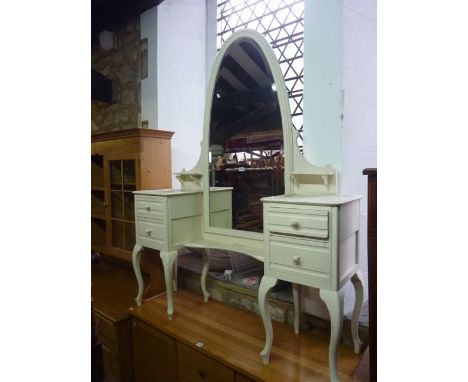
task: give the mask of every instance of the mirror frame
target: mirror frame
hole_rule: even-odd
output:
[[[269,66],[275,85],[280,109],[283,133],[284,156],[285,154],[284,165],[285,192],[286,196],[292,193],[291,182],[287,181],[290,177],[292,170],[292,143],[293,139],[292,132],[293,127],[292,122],[287,91],[282,72],[276,57],[272,49],[266,40],[260,33],[253,30],[245,29],[235,33],[229,37],[218,52],[210,76],[205,101],[203,136],[201,155],[201,162],[203,177],[203,218],[204,232],[207,233],[244,237],[263,241],[263,233],[239,230],[210,226],[209,217],[209,175],[208,171],[209,161],[209,150],[210,130],[212,103],[217,79],[225,56],[232,46],[246,40],[254,43],[259,49],[265,60],[265,64]]]

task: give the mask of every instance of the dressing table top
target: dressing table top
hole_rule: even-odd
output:
[[[280,195],[262,198],[261,201],[267,203],[272,203],[276,202],[280,203],[316,205],[327,206],[337,206],[361,199],[361,196],[333,195],[325,195]]]
[[[138,195],[142,195],[165,196],[174,196],[179,195],[196,194],[204,192],[201,190],[197,190],[169,189],[159,189],[157,190],[146,190],[134,191],[133,193]],[[211,186],[210,191],[221,191],[232,190],[232,187],[212,187]]]

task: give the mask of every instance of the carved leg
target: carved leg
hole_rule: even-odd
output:
[[[173,305],[173,277],[174,263],[177,256],[177,251],[170,251],[168,252],[164,251],[160,251],[160,255],[163,264],[164,270],[167,298],[167,312],[170,320],[172,317],[174,312]]]
[[[343,323],[343,300],[344,300],[342,291],[333,291],[320,289],[320,297],[325,303],[329,312],[331,325],[331,331],[329,347],[329,366],[330,380],[333,382],[339,382],[339,379],[337,369],[337,351],[338,345],[341,335]]]
[[[203,267],[201,277],[201,287],[205,303],[206,302],[208,302],[210,295],[207,289],[206,284],[206,280],[209,268],[209,256],[207,252],[207,250],[202,250],[201,252],[203,256]]]
[[[134,272],[136,276],[138,285],[138,292],[136,297],[135,300],[138,306],[140,307],[143,294],[144,284],[141,272],[141,268],[140,264],[141,260],[141,256],[143,252],[143,247],[140,245],[136,244],[134,247],[132,255],[132,261]]]
[[[364,295],[364,288],[362,272],[359,269],[353,276],[351,280],[354,286],[356,298],[351,322],[351,330],[354,346],[354,352],[359,355],[362,345],[362,343],[359,338],[358,326],[359,322],[359,318],[362,307]]]
[[[277,283],[277,279],[266,276],[263,276],[260,284],[258,297],[259,299],[259,308],[263,322],[266,336],[265,345],[263,349],[260,354],[263,358],[263,362],[265,365],[269,363],[269,355],[271,350],[273,337],[273,331],[272,327],[271,320],[268,308],[268,299],[270,292],[271,288]]]
[[[301,293],[302,289],[300,284],[292,283],[292,284],[294,311],[295,316],[294,317],[294,330],[295,334],[299,334],[300,330],[300,327],[302,319],[302,315],[301,302],[302,298]]]

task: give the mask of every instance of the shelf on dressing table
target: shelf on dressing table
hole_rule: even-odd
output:
[[[242,246],[235,244],[231,244],[224,242],[212,240],[200,240],[198,241],[185,243],[184,246],[188,248],[195,249],[211,249],[226,250],[240,253],[245,254],[263,262],[264,260],[264,249],[251,246]]]

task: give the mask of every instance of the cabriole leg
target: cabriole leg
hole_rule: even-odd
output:
[[[294,330],[295,334],[299,334],[300,330],[301,321],[302,315],[301,302],[302,298],[301,293],[302,289],[300,284],[292,283],[293,300],[294,308]]]
[[[140,264],[141,260],[141,256],[143,252],[143,247],[140,245],[136,244],[134,247],[132,255],[132,263],[135,275],[137,279],[138,287],[138,292],[136,297],[135,300],[138,306],[140,307],[143,294],[144,284],[141,272],[141,268]]]
[[[263,358],[263,362],[265,365],[269,363],[269,357],[272,345],[273,335],[273,331],[268,306],[268,299],[270,292],[271,288],[277,283],[277,279],[266,276],[263,276],[260,284],[258,297],[259,299],[259,308],[263,322],[264,326],[266,339],[265,340],[265,345],[263,349],[260,354]]]
[[[325,303],[329,312],[331,325],[331,331],[329,347],[329,370],[331,382],[339,382],[339,378],[337,370],[337,350],[342,331],[343,321],[343,300],[344,300],[342,291],[321,290],[320,291],[320,297]]]
[[[351,323],[351,330],[354,346],[354,352],[358,355],[360,352],[362,347],[362,343],[359,338],[359,333],[358,329],[359,319],[362,307],[364,295],[364,289],[363,278],[361,270],[358,270],[353,276],[351,280],[354,286],[356,299],[355,301]]]
[[[174,262],[173,279],[173,290],[176,291],[177,291],[178,287],[178,259],[177,256]]]
[[[209,256],[207,252],[209,250],[202,250],[201,252],[203,256],[203,267],[201,277],[201,287],[205,303],[206,302],[208,302],[210,295],[207,289],[206,284],[206,280],[209,268]]]
[[[173,304],[173,277],[174,263],[177,256],[177,251],[170,251],[168,252],[164,251],[160,251],[160,256],[162,260],[164,270],[166,290],[167,296],[166,294],[167,300],[167,312],[169,319],[172,319],[174,311]]]

